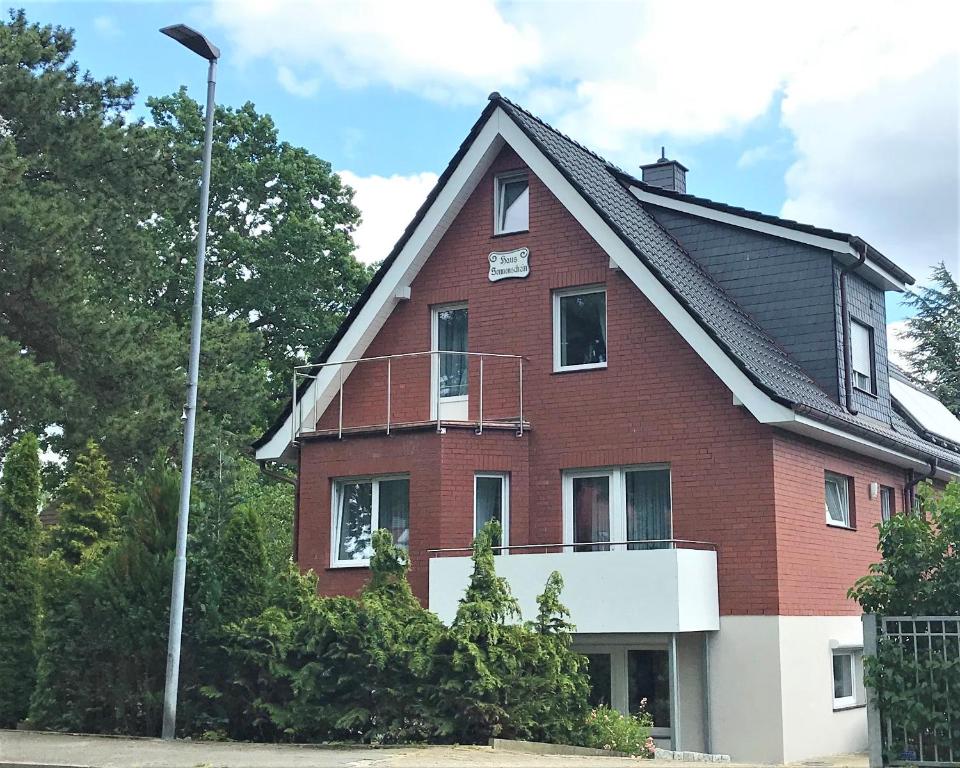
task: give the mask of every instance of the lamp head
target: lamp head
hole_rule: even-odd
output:
[[[178,24],[161,28],[160,32],[170,37],[180,43],[193,52],[210,61],[218,60],[220,56],[219,48],[210,42],[204,35],[184,24]]]

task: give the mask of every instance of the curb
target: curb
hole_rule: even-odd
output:
[[[499,751],[541,755],[556,755],[630,758],[634,756],[627,753],[593,748],[537,742],[491,738],[489,742],[490,747]]]

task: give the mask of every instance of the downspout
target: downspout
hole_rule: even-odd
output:
[[[866,244],[860,246],[860,253],[857,261],[841,269],[839,276],[839,285],[843,338],[844,383],[846,408],[853,416],[859,412],[853,403],[852,354],[850,339],[851,329],[851,323],[848,304],[846,279],[848,274],[853,272],[864,264],[866,259]]]
[[[910,512],[914,511],[915,503],[915,487],[920,483],[934,478],[938,468],[938,459],[934,458],[929,461],[930,471],[922,476],[917,476],[911,472],[912,477],[905,487],[905,491],[907,492]]]

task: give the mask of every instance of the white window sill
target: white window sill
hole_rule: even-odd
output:
[[[826,522],[827,526],[844,530],[855,531],[856,529],[855,527],[845,523],[838,522],[828,519]]]
[[[370,562],[369,560],[356,560],[354,561],[340,561],[331,563],[329,567],[331,569],[354,569],[369,568]]]
[[[852,699],[844,699],[834,700],[833,711],[838,712],[846,711],[856,709],[865,708],[866,704]]]
[[[607,369],[607,362],[603,363],[587,364],[583,365],[573,366],[555,367],[552,373],[564,373],[588,370]]]

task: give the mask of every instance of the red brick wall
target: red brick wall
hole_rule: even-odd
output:
[[[839,596],[863,570],[874,542],[866,522],[874,508],[865,505],[857,533],[824,529],[822,455],[789,442],[733,404],[730,392],[624,274],[609,268],[609,258],[536,177],[530,179],[530,232],[492,237],[493,174],[523,166],[509,148],[496,160],[411,286],[413,298],[399,304],[367,351],[368,356],[430,349],[430,305],[458,301],[469,302],[469,350],[525,355],[524,409],[533,429],[521,439],[509,433],[474,435],[471,430],[452,429],[442,437],[430,432],[307,442],[303,447],[300,517],[300,563],[317,570],[324,593],[355,592],[365,577],[364,571],[329,571],[330,477],[401,471],[411,472],[411,521],[412,582],[420,598],[426,598],[425,548],[468,546],[472,536],[473,472],[483,469],[511,470],[511,544],[562,541],[562,469],[661,462],[671,464],[675,537],[717,543],[722,614],[772,614],[816,610],[818,597],[807,599],[803,580],[807,568],[834,555],[823,547],[839,540],[858,555],[835,578],[816,573],[812,594],[829,598],[820,612],[851,612]],[[552,373],[552,289],[603,283],[607,288],[608,367],[604,370]],[[386,408],[385,371],[379,363],[352,372],[345,387],[345,424],[383,423]],[[393,422],[429,418],[429,362],[425,360],[393,367]],[[485,417],[516,414],[515,374],[511,364],[485,367]],[[487,279],[489,251],[529,247],[531,276],[491,283]],[[470,416],[477,418],[478,367],[470,364]],[[321,420],[324,426],[336,425],[336,401]],[[802,528],[794,525],[800,507],[811,516]],[[788,571],[778,573],[778,557],[784,558]]]
[[[846,598],[846,592],[879,556],[876,549],[878,537],[875,527],[881,520],[880,497],[869,499],[869,484],[875,482],[895,489],[895,511],[903,511],[903,489],[907,478],[905,470],[788,433],[777,431],[773,441],[777,528],[777,557],[779,565],[780,613],[786,615],[813,615],[860,614],[859,606]],[[851,478],[851,512],[855,531],[826,524],[824,489],[824,471],[845,475]]]

